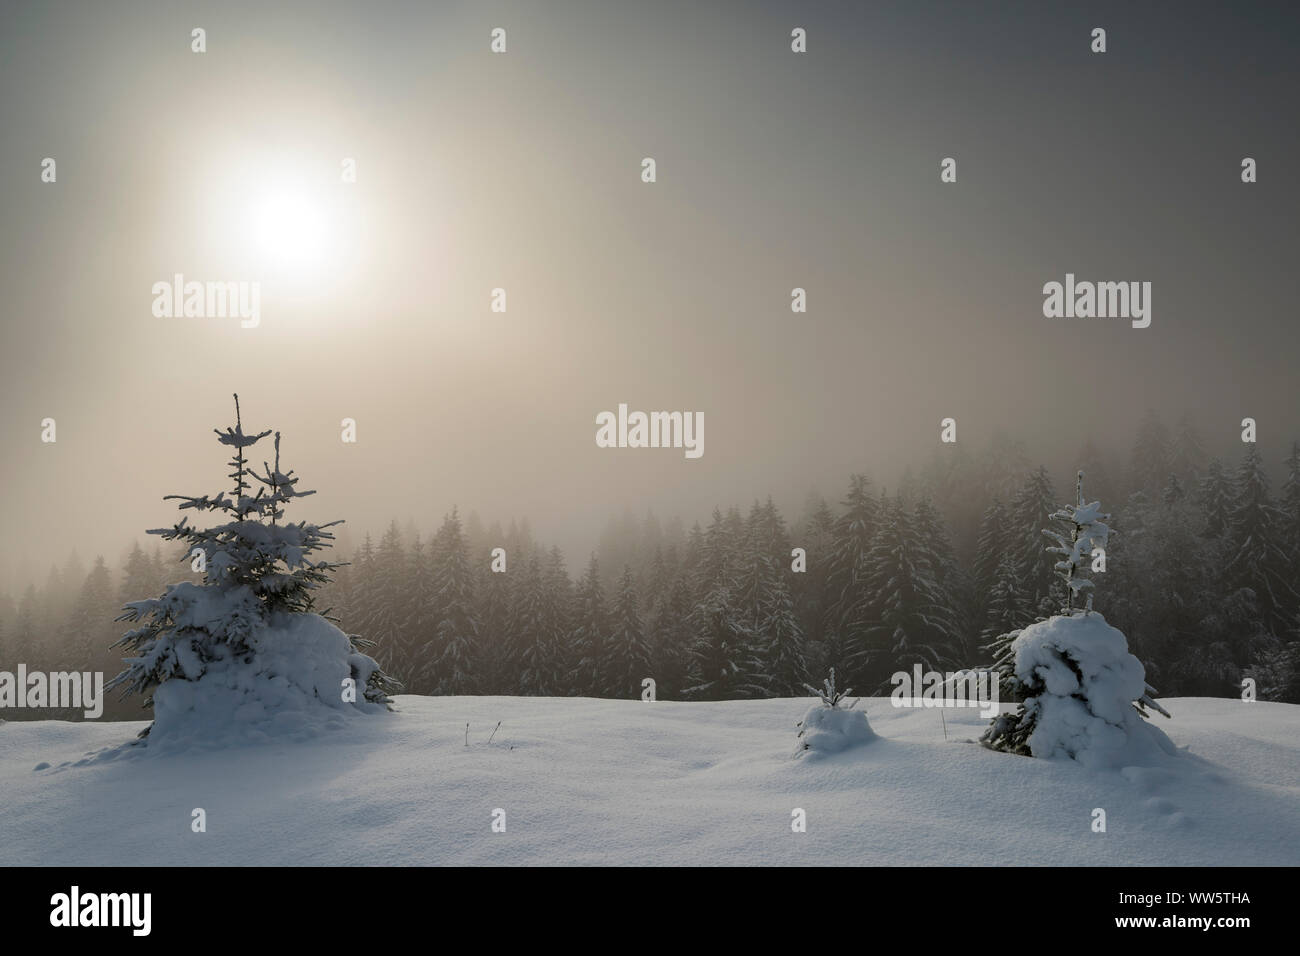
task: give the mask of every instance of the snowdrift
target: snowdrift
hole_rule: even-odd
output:
[[[299,741],[343,727],[349,715],[385,712],[385,705],[367,701],[363,695],[366,682],[377,667],[372,658],[354,651],[348,637],[338,627],[316,614],[287,614],[274,619],[271,624],[254,630],[247,638],[248,651],[235,653],[227,645],[215,645],[222,656],[191,667],[197,679],[173,678],[162,683],[153,694],[154,723],[145,742],[149,751],[178,751],[194,746],[213,748],[281,739]],[[352,693],[347,693],[350,678]]]

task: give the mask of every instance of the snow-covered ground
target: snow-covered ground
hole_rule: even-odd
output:
[[[694,703],[535,698],[401,696],[395,714],[354,716],[315,738],[295,742],[82,760],[88,752],[118,746],[144,725],[118,723],[10,722],[0,725],[0,864],[122,865],[249,864],[867,864],[1300,865],[1300,706],[1215,699],[1162,699],[1175,718],[1159,724],[1185,753],[1170,767],[1090,771],[1069,760],[1040,760],[991,752],[971,742],[987,724],[972,710],[946,710],[948,741],[937,710],[895,710],[885,697],[861,701],[878,738],[844,753],[795,758],[796,727],[812,700]],[[807,832],[791,832],[792,809],[806,810]],[[1093,808],[1106,810],[1106,833],[1092,832]],[[193,809],[206,811],[206,833],[191,832]],[[491,829],[496,808],[505,810],[506,832]]]

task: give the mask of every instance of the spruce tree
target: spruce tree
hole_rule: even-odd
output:
[[[384,669],[390,672],[398,670],[415,675],[417,652],[407,634],[404,607],[407,597],[404,579],[404,572],[408,563],[400,531],[396,521],[392,520],[380,540],[373,557],[372,580],[370,585],[371,611],[368,634],[376,643],[376,658]]]
[[[1200,510],[1204,517],[1204,525],[1201,531],[1203,537],[1215,539],[1224,537],[1231,522],[1233,494],[1232,486],[1219,459],[1215,458],[1209,462],[1205,474],[1200,480],[1198,490],[1198,502]]]
[[[1171,470],[1173,459],[1169,429],[1152,413],[1148,413],[1138,430],[1131,456],[1132,485],[1135,489],[1145,491],[1150,497],[1158,494]]]
[[[617,682],[615,654],[605,593],[601,582],[597,555],[593,553],[576,590],[572,642],[579,663],[571,681],[576,693],[585,696],[601,697],[612,696]]]
[[[984,615],[984,624],[980,634],[981,646],[987,648],[998,637],[1022,628],[1033,620],[1029,611],[1026,595],[1022,592],[1019,581],[1019,570],[1011,552],[1005,552],[996,570],[994,581],[991,587]]]
[[[431,688],[429,693],[437,695],[466,695],[479,693],[479,625],[475,611],[473,576],[469,561],[468,544],[463,534],[458,511],[453,507],[431,545],[433,604],[437,620],[432,638],[421,650],[421,683]]]
[[[1254,443],[1247,446],[1237,478],[1235,489],[1235,503],[1231,511],[1228,533],[1228,561],[1224,574],[1228,584],[1251,589],[1255,594],[1262,626],[1275,637],[1287,634],[1292,626],[1300,599],[1290,581],[1290,554],[1282,536],[1285,520],[1283,512],[1273,503],[1261,457]]]
[[[867,688],[879,688],[887,684],[891,673],[918,664],[931,671],[951,662],[956,623],[951,616],[951,610],[935,579],[917,530],[915,518],[901,498],[895,498],[885,509],[880,528],[868,557],[868,586],[875,597],[877,610],[868,632],[871,652],[868,659],[860,662],[850,657],[849,663],[868,678]]]
[[[872,594],[868,586],[869,557],[880,522],[880,504],[873,492],[870,480],[864,475],[854,475],[833,529],[833,551],[829,564],[828,598],[823,630],[826,666],[835,668],[847,682],[862,684],[867,682],[862,670],[868,658],[868,627],[875,610],[872,604]]]
[[[321,525],[283,521],[286,505],[315,492],[298,490],[298,478],[280,469],[280,436],[276,432],[274,464],[264,463],[260,474],[251,468],[244,452],[271,432],[244,434],[236,395],[236,425],[217,433],[220,444],[234,449],[231,491],[199,496],[169,495],[166,499],[179,499],[181,511],[221,512],[226,520],[208,529],[191,526],[187,515],[171,527],[149,531],[167,541],[183,541],[187,551],[202,553],[206,564],[202,584],[186,582],[170,585],[161,597],[128,603],[118,620],[143,623],[115,643],[131,652],[126,667],[108,686],[122,688],[125,694],[145,694],[148,707],[160,687],[169,681],[199,681],[216,661],[256,664],[264,632],[313,615],[315,590],[327,582],[337,565],[312,556],[330,545],[336,521]],[[358,691],[370,703],[389,704],[389,694],[399,686],[371,658],[359,652],[373,643],[351,634],[346,641],[352,650],[346,662]],[[260,485],[253,495],[253,480]]]
[[[1047,526],[1056,507],[1056,495],[1046,469],[1041,467],[1031,473],[1011,503],[1010,512],[1016,555],[1022,583],[1032,613],[1037,617],[1045,617],[1053,612],[1061,597],[1052,569],[1041,560],[1042,546],[1042,529]]]
[[[638,608],[636,583],[630,565],[625,565],[612,615],[612,642],[616,652],[616,662],[619,667],[612,690],[612,696],[616,698],[638,697],[642,689],[641,681],[647,677],[652,677],[651,650]]]
[[[490,560],[484,555],[477,560],[477,578],[478,612],[483,649],[480,661],[480,672],[483,684],[483,693],[508,695],[517,694],[518,663],[512,654],[512,645],[509,639],[511,600],[511,577],[508,573],[491,571]],[[500,540],[499,536],[491,540]]]
[[[660,603],[652,620],[652,646],[653,676],[656,681],[656,694],[659,699],[681,699],[688,680],[688,672],[691,655],[691,633],[688,622],[691,611],[690,591],[684,574],[678,574],[669,585],[666,598]]]
[[[1016,712],[995,716],[981,740],[989,748],[1022,755],[1049,756],[1059,753],[1099,765],[1123,750],[1129,738],[1147,734],[1142,724],[1148,708],[1170,716],[1154,699],[1140,662],[1128,652],[1125,638],[1092,609],[1091,555],[1095,548],[1105,549],[1110,532],[1098,502],[1085,503],[1082,471],[1078,473],[1075,503],[1056,510],[1051,516],[1057,527],[1042,529],[1052,542],[1045,551],[1056,558],[1048,564],[1061,582],[1064,597],[1060,613],[998,637],[991,646],[1000,682],[1000,699],[1018,701]],[[1168,753],[1172,745],[1158,733],[1149,738]]]

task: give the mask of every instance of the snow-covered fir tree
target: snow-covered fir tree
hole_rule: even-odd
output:
[[[579,693],[597,697],[613,696],[617,678],[616,648],[612,639],[608,608],[600,573],[598,556],[593,553],[576,588],[571,642],[578,664],[572,683]]]
[[[1282,515],[1281,538],[1288,550],[1291,582],[1300,582],[1300,442],[1294,442],[1285,463],[1286,474],[1281,491],[1279,505]]]
[[[713,591],[697,604],[692,614],[695,641],[692,660],[691,684],[684,692],[689,699],[706,700],[746,699],[768,696],[762,660],[743,629],[737,625],[736,612],[730,593],[723,589]]]
[[[407,564],[407,556],[396,520],[392,521],[382,536],[374,554],[369,589],[370,609],[367,636],[376,642],[376,658],[384,669],[391,672],[400,668],[406,674],[414,676],[413,664],[417,656],[417,650],[406,628],[406,604],[408,596],[403,573]]]
[[[1131,455],[1132,487],[1145,491],[1150,497],[1158,494],[1169,474],[1173,458],[1169,428],[1150,412],[1139,427]]]
[[[280,469],[278,432],[274,438],[275,458],[258,473],[249,464],[245,451],[271,433],[244,434],[236,395],[236,425],[216,434],[221,444],[233,449],[231,491],[199,496],[169,495],[183,511],[220,512],[226,519],[210,528],[195,527],[186,516],[171,527],[149,531],[168,541],[182,541],[191,553],[202,555],[205,565],[201,583],[186,581],[170,585],[161,597],[129,602],[119,620],[143,623],[116,642],[133,654],[109,686],[147,697],[156,721],[140,735],[147,736],[162,724],[165,731],[206,733],[217,722],[254,724],[260,714],[273,723],[279,711],[386,705],[397,686],[363,650],[371,642],[345,634],[314,612],[313,592],[327,582],[336,565],[313,557],[334,538],[329,528],[341,522],[319,525],[283,520],[287,504],[314,493],[297,489],[299,478]]]
[[[1186,492],[1182,482],[1176,473],[1171,472],[1161,493],[1161,502],[1167,506],[1176,504],[1186,496]]]
[[[1018,566],[1012,553],[1008,551],[1003,554],[990,587],[984,615],[984,624],[980,636],[983,645],[988,645],[998,637],[1019,629],[1031,622],[1032,616],[1028,611],[1027,599],[1020,587]]]
[[[1178,476],[1185,486],[1194,484],[1204,472],[1208,459],[1203,440],[1200,432],[1186,412],[1180,418],[1170,452],[1170,466],[1172,473]],[[1095,481],[1095,476],[1090,475],[1090,483],[1094,494],[1100,490]]]
[[[612,617],[612,642],[616,651],[615,660],[619,667],[612,690],[612,696],[616,698],[634,698],[640,695],[642,679],[651,676],[651,650],[638,608],[637,586],[630,565],[625,565],[616,597]]]
[[[1045,468],[1040,467],[1029,475],[1011,503],[1010,516],[1022,587],[1027,596],[1032,613],[1037,617],[1044,617],[1052,613],[1060,602],[1059,586],[1051,565],[1042,561],[1042,530],[1051,522],[1051,516],[1056,509],[1057,497]]]
[[[1175,752],[1171,741],[1146,721],[1148,708],[1169,716],[1152,697],[1141,662],[1129,652],[1125,637],[1091,608],[1092,583],[1087,575],[1093,547],[1104,547],[1109,533],[1098,502],[1085,503],[1081,471],[1074,502],[1053,513],[1057,529],[1043,529],[1053,542],[1046,551],[1056,557],[1051,566],[1062,581],[1065,600],[1060,613],[1003,636],[995,642],[995,668],[1000,672],[1002,693],[1019,702],[1015,713],[995,716],[981,741],[992,749],[1040,757],[1070,757],[1089,767],[1109,767],[1146,762]]]
[[[854,475],[833,528],[833,549],[829,563],[826,606],[823,630],[824,662],[852,683],[867,679],[864,672],[870,656],[868,629],[875,612],[868,580],[871,550],[880,524],[881,505],[874,492],[870,479],[863,475]]]
[[[1200,510],[1204,517],[1204,527],[1200,530],[1203,537],[1216,539],[1225,535],[1230,524],[1233,495],[1231,483],[1224,471],[1223,466],[1219,459],[1215,458],[1210,461],[1198,487],[1198,502]]]
[[[766,686],[768,695],[793,696],[802,685],[803,661],[802,634],[795,616],[786,574],[785,556],[789,553],[789,543],[781,516],[769,498],[765,505],[755,502],[750,512],[740,553],[740,568],[736,594],[737,626],[762,662],[761,672],[755,676],[755,681]]]
[[[796,725],[799,729],[796,755],[836,753],[871,742],[876,738],[864,713],[854,709],[859,700],[846,701],[851,689],[846,687],[837,689],[835,672],[833,668],[820,689],[806,684],[803,688],[819,698],[819,703],[810,708]]]
[[[466,695],[479,693],[480,631],[474,599],[474,578],[469,562],[468,543],[463,533],[458,511],[454,508],[446,517],[430,547],[434,616],[436,620],[431,638],[421,649],[420,684],[430,688],[429,693],[437,695]]]
[[[560,553],[554,548],[544,556],[535,551],[530,557],[515,614],[514,630],[519,642],[520,693],[530,696],[562,696],[570,691],[569,677],[574,669],[567,649],[571,599],[571,590]]]
[[[659,699],[681,699],[688,680],[690,657],[690,632],[688,619],[691,612],[690,590],[684,574],[677,574],[669,585],[666,597],[659,603],[652,619],[652,646],[653,676],[656,681],[656,694]]]
[[[403,680],[412,694],[431,694],[431,688],[425,681],[432,676],[424,669],[425,661],[421,659],[428,635],[433,633],[437,625],[436,592],[434,585],[433,562],[428,543],[416,533],[406,554],[406,566],[403,578],[407,592],[400,629],[406,639],[404,652],[398,656],[396,675]]]
[[[970,661],[973,648],[967,644],[964,630],[961,622],[971,617],[974,601],[970,591],[970,576],[965,565],[958,561],[943,516],[928,497],[922,497],[914,504],[913,517],[916,533],[921,546],[921,564],[928,569],[936,585],[937,595],[946,632],[945,652],[950,659]]]
[[[976,613],[981,621],[987,616],[988,600],[999,574],[999,568],[1011,552],[1008,513],[1001,499],[996,496],[982,514],[977,537],[976,550],[972,565],[973,584],[977,599]]]
[[[1261,622],[1270,634],[1278,636],[1287,634],[1293,626],[1300,599],[1290,577],[1290,543],[1281,538],[1286,523],[1284,514],[1273,502],[1269,492],[1269,484],[1257,446],[1251,442],[1247,447],[1237,478],[1228,532],[1228,555],[1224,574],[1230,584],[1251,589],[1255,595]]]
[[[798,611],[801,630],[805,638],[805,659],[809,670],[820,672],[830,665],[825,665],[824,634],[828,609],[832,602],[830,594],[830,569],[834,546],[834,516],[824,499],[818,494],[810,503],[799,543],[805,550],[807,565],[803,573],[794,574],[792,593]]]
[[[893,672],[919,663],[927,670],[939,669],[952,660],[956,631],[950,603],[939,587],[925,547],[918,534],[915,519],[903,500],[895,498],[885,508],[880,527],[868,556],[868,587],[874,596],[876,612],[868,631],[873,654],[865,673],[871,688],[883,687]]]
[[[513,647],[509,639],[511,600],[511,577],[508,573],[492,571],[487,551],[482,551],[476,562],[478,609],[483,650],[480,660],[480,677],[484,694],[503,695],[516,693],[517,661],[512,653]],[[502,540],[499,535],[490,540]]]

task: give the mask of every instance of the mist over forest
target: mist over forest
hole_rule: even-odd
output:
[[[317,607],[369,642],[377,661],[411,693],[636,696],[649,675],[663,699],[727,699],[802,695],[805,683],[832,667],[862,694],[888,694],[890,675],[915,665],[944,670],[988,666],[992,639],[1056,612],[1064,598],[1042,533],[1059,507],[1075,503],[1075,474],[1041,466],[1021,444],[1001,436],[970,453],[962,442],[944,443],[889,487],[867,472],[846,475],[842,485],[780,507],[772,498],[721,502],[704,517],[627,510],[611,517],[588,553],[571,554],[535,533],[529,517],[496,519],[448,501],[442,522],[423,526],[404,516],[374,529],[340,526],[332,560],[347,562],[317,594]],[[1074,459],[1085,472],[1084,499],[1100,501],[1114,533],[1095,592],[1096,608],[1125,633],[1161,695],[1236,696],[1243,676],[1256,678],[1262,698],[1296,701],[1296,680],[1290,664],[1300,622],[1300,446],[1232,440],[1212,443],[1187,415],[1172,424],[1148,414],[1125,447],[1083,440]],[[168,583],[194,578],[189,555],[151,537],[126,544],[116,556],[72,554],[18,594],[0,593],[0,652],[33,668],[120,671],[123,650],[110,648],[128,626],[113,622],[125,603],[158,595]],[[117,720],[139,718],[139,703],[108,698],[106,715]],[[313,520],[330,520],[311,496],[298,506]],[[172,523],[161,502],[159,528]]]

